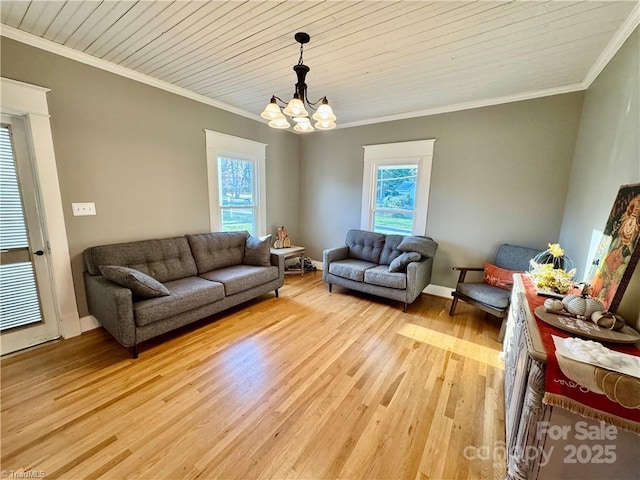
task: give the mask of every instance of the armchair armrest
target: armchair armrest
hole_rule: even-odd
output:
[[[453,267],[452,269],[455,271],[460,271],[459,277],[457,283],[461,283],[464,282],[467,272],[472,271],[484,271],[484,267]]]
[[[133,314],[132,294],[131,290],[120,286],[108,280],[102,276],[95,276],[85,272],[84,276],[87,301],[90,313],[125,347],[133,347],[136,343],[135,325]]]

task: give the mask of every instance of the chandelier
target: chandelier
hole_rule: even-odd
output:
[[[311,132],[316,128],[320,130],[330,130],[336,127],[336,117],[325,96],[314,102],[309,101],[307,94],[307,86],[305,79],[310,68],[303,64],[303,46],[310,41],[310,36],[303,32],[297,32],[294,37],[300,45],[300,56],[298,62],[293,68],[297,76],[293,98],[287,103],[275,95],[272,96],[270,102],[260,116],[270,121],[268,125],[273,128],[282,129],[290,128],[290,124],[286,117],[290,117],[294,123],[294,130],[301,133]],[[315,111],[311,117],[316,123],[312,126],[309,114],[305,106]]]

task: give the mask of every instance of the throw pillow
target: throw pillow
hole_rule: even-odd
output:
[[[484,282],[490,285],[503,289],[510,290],[513,284],[513,274],[520,272],[500,268],[485,261],[484,266]]]
[[[130,289],[134,295],[145,298],[152,298],[166,296],[170,295],[169,290],[161,283],[155,279],[137,270],[131,268],[120,266],[100,266],[99,268],[104,277],[122,286]]]
[[[242,263],[247,265],[264,266],[266,267],[271,266],[270,257],[270,253],[271,235],[269,235],[263,239],[251,236],[247,237],[246,241],[244,258]]]
[[[412,236],[406,236],[398,246],[397,249],[402,252],[416,252],[420,254],[424,257],[434,257],[437,249],[438,245],[434,240],[428,237]]]
[[[406,252],[403,253],[392,261],[389,267],[389,272],[405,272],[408,265],[412,262],[418,261],[421,259],[421,255],[416,252]]]

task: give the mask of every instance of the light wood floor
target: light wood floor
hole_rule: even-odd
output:
[[[271,294],[215,317],[142,345],[139,359],[135,360],[102,329],[7,358],[1,361],[1,467],[11,479],[11,470],[46,474],[46,478],[175,479],[271,479],[289,478],[324,479],[505,478],[504,458],[498,458],[504,441],[503,366],[497,358],[499,321],[486,319],[482,313],[462,303],[455,317],[448,317],[449,300],[423,294],[404,314],[400,303],[350,292],[337,286],[330,295],[319,271],[302,277],[289,275],[278,299]]]

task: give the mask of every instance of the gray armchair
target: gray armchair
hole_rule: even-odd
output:
[[[467,272],[474,271],[482,272],[484,267],[452,267],[460,272],[458,282],[455,290],[452,294],[453,298],[449,313],[450,317],[454,315],[458,299],[475,306],[487,313],[503,320],[498,340],[502,341],[504,334],[508,312],[511,292],[505,289],[496,287],[483,282],[465,282]],[[523,272],[528,270],[530,260],[542,251],[536,249],[506,244],[501,244],[498,250],[493,264],[504,269]]]

